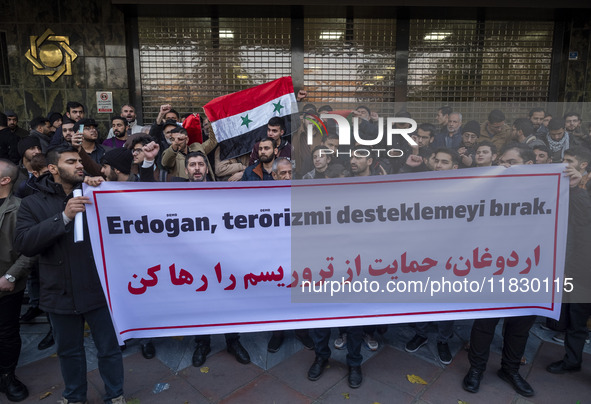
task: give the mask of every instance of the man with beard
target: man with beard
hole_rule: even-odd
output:
[[[543,108],[538,107],[532,108],[529,112],[529,119],[533,125],[534,129],[534,133],[538,138],[543,139],[548,132],[547,126],[543,124],[546,114]]]
[[[128,123],[127,130],[127,135],[129,136],[133,134],[140,133],[148,133],[150,129],[150,126],[143,126],[139,125],[136,118],[136,114],[135,107],[129,104],[126,104],[121,107],[121,116],[126,119]],[[107,137],[108,140],[114,136],[113,129],[111,128]]]
[[[7,159],[18,165],[19,157],[17,146],[19,142],[18,136],[13,133],[8,127],[7,118],[5,114],[0,112],[0,158]]]
[[[121,181],[119,182],[130,181],[135,182],[138,178],[134,176],[130,176],[131,166],[133,159],[132,151],[126,148],[118,148],[107,151],[102,159],[102,167],[101,172],[107,181]]]
[[[62,136],[61,141],[58,145],[63,145],[72,144],[72,138],[75,134],[74,127],[75,123],[76,122],[66,117],[65,116],[60,132]],[[49,149],[57,146],[50,144]],[[52,143],[54,140],[52,138]]]
[[[38,192],[23,200],[18,213],[14,242],[14,247],[28,257],[39,255],[40,289],[40,308],[49,314],[54,333],[65,388],[62,394],[66,402],[85,402],[87,398],[87,384],[86,355],[84,345],[84,323],[88,323],[97,349],[99,371],[105,385],[105,403],[125,403],[123,396],[123,383],[124,373],[121,353],[94,261],[86,218],[83,214],[84,242],[74,243],[74,219],[77,213],[86,211],[85,205],[92,203],[87,196],[73,197],[73,190],[79,187],[84,178],[82,161],[76,149],[69,145],[61,145],[47,152],[47,161],[50,174],[42,176],[38,184]]]
[[[461,128],[462,120],[462,116],[459,112],[454,112],[449,115],[447,126],[443,131],[436,134],[432,146],[435,148],[444,147],[455,150],[458,148],[462,140],[462,132]]]
[[[371,171],[371,167],[373,163],[373,157],[358,156],[353,154],[350,159],[350,166],[352,174],[356,177],[361,176],[368,176],[372,175]],[[354,149],[354,153],[361,150],[363,149]]]
[[[110,148],[119,148],[124,147],[125,143],[127,139],[127,131],[128,123],[126,119],[120,116],[116,116],[111,119],[111,124],[114,137],[106,140],[101,144],[104,146]]]
[[[184,168],[186,160],[186,155],[190,152],[201,151],[205,156],[216,148],[217,142],[215,135],[212,133],[208,139],[202,143],[194,142],[188,146],[189,137],[186,129],[182,127],[174,125],[174,126],[169,125],[165,127],[165,132],[170,130],[170,135],[172,139],[172,144],[163,152],[161,161],[162,167],[168,171],[171,176],[185,178],[187,174]],[[212,173],[212,179],[216,180],[213,176],[213,171],[209,165],[208,168],[209,172]]]
[[[273,162],[277,155],[278,151],[276,142],[272,137],[267,137],[259,142],[258,147],[258,163],[251,165],[245,169],[242,179],[242,181],[250,181],[273,180],[272,173],[272,168]]]
[[[19,127],[18,124],[18,115],[14,112],[10,110],[7,110],[6,112],[8,128],[16,135],[17,135],[19,139],[22,139],[28,136],[30,134],[24,129]]]
[[[80,119],[74,126],[73,129],[75,133],[79,132],[81,127],[83,127],[82,133],[83,137],[81,146],[92,160],[99,164],[100,164],[102,158],[105,154],[105,149],[99,144],[97,144],[98,136],[97,125],[94,119],[90,118]]]

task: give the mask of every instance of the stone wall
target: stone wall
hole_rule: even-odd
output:
[[[101,0],[3,0],[0,16],[0,31],[6,32],[10,81],[9,85],[0,86],[0,110],[13,109],[19,116],[19,126],[28,129],[28,121],[37,116],[46,116],[50,111],[64,113],[67,101],[78,101],[85,105],[88,116],[96,119],[99,124],[99,133],[104,137],[109,126],[110,114],[98,114],[96,106],[96,91],[112,91],[115,102],[115,113],[119,112],[120,105],[127,102],[129,98],[125,38],[124,14],[109,1]],[[72,76],[63,75],[53,83],[47,77],[33,75],[33,65],[24,55],[31,46],[30,36],[41,36],[48,28],[58,35],[69,37],[70,48],[79,56],[72,62]]]

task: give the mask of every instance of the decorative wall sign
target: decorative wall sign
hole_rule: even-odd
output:
[[[33,64],[33,75],[47,76],[53,83],[63,75],[72,75],[72,61],[76,59],[78,55],[69,47],[69,37],[55,35],[51,29],[47,29],[41,36],[30,36],[30,48],[25,54],[26,58]]]

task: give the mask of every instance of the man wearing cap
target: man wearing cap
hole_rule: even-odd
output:
[[[31,161],[34,156],[42,152],[40,142],[36,137],[28,136],[20,141],[18,144],[18,151],[21,158],[19,169],[19,174],[18,178],[15,182],[13,192],[19,197],[23,198],[28,195],[25,191],[27,181],[33,177],[33,170],[31,166]]]
[[[464,126],[462,132],[462,140],[457,151],[460,156],[460,163],[459,168],[465,168],[474,166],[476,147],[481,134],[480,129],[480,124],[475,121],[469,121]]]
[[[101,160],[105,153],[104,147],[97,143],[98,137],[97,125],[94,119],[90,118],[85,118],[77,121],[73,128],[75,133],[78,133],[82,127],[83,128],[82,133],[83,134],[82,147],[92,160],[99,164],[100,164]]]
[[[18,126],[18,116],[14,111],[8,110],[6,112],[8,126],[12,132],[18,136],[20,140],[21,139],[28,136],[29,135],[28,131]]]
[[[48,115],[47,119],[49,120],[50,126],[50,132],[51,136],[53,136],[57,130],[61,127],[63,118],[62,114],[61,114],[57,112],[50,112]]]
[[[130,149],[124,148],[116,148],[106,152],[102,159],[102,164],[103,166],[101,172],[108,181],[130,181],[134,182],[138,180],[136,176],[130,176],[132,161],[133,163],[133,155]]]

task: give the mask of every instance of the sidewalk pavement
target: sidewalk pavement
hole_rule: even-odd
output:
[[[155,359],[147,360],[142,357],[138,340],[127,341],[128,348],[124,351],[125,383],[125,396],[129,404],[166,403],[342,403],[346,404],[363,403],[469,404],[486,403],[502,404],[553,403],[591,404],[591,346],[587,343],[582,372],[555,376],[544,369],[549,363],[561,359],[565,349],[550,339],[556,332],[542,330],[540,318],[532,328],[526,351],[527,364],[523,365],[520,372],[536,391],[535,397],[523,398],[496,375],[500,362],[502,323],[498,326],[487,369],[478,394],[471,394],[462,389],[461,382],[469,367],[465,345],[470,334],[471,321],[457,321],[454,326],[454,338],[449,342],[454,359],[450,365],[444,366],[437,360],[436,329],[431,330],[429,343],[413,354],[404,352],[404,345],[414,334],[413,328],[407,324],[390,325],[387,333],[378,338],[381,346],[376,353],[362,347],[364,384],[358,389],[349,388],[347,382],[346,350],[333,350],[330,365],[318,381],[312,382],[307,379],[307,372],[314,359],[314,353],[303,348],[292,332],[287,332],[285,341],[280,351],[274,354],[267,353],[266,348],[271,332],[243,334],[240,340],[250,354],[253,363],[246,365],[239,364],[225,349],[225,339],[220,335],[212,337],[212,351],[203,367],[197,369],[190,364],[195,342],[192,337],[159,338],[154,340],[157,353]],[[54,346],[42,352],[37,350],[37,343],[44,337],[48,327],[43,317],[38,317],[36,323],[22,325],[23,348],[16,374],[29,388],[30,397],[22,403],[54,403],[60,399],[63,385]],[[86,338],[88,362],[88,403],[101,403],[103,388],[97,365],[92,338],[89,334]],[[0,404],[10,403],[4,395],[0,393]],[[418,375],[420,383],[410,382]],[[333,329],[331,345],[337,334]]]

